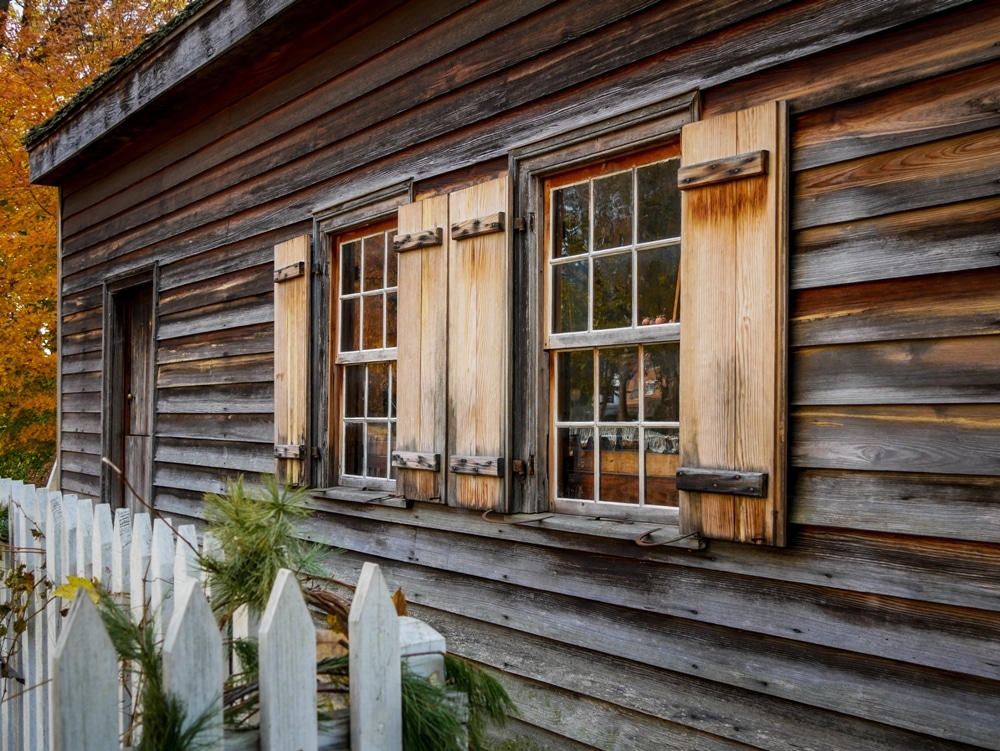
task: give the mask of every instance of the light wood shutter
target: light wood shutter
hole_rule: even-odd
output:
[[[274,372],[275,470],[278,481],[283,484],[300,485],[306,483],[306,459],[308,420],[310,317],[309,278],[311,239],[309,235],[303,235],[274,246]]]
[[[448,293],[448,254],[444,236],[448,222],[448,196],[438,196],[399,207],[396,246],[398,253],[397,365],[397,436],[393,462],[397,469],[397,491],[407,499],[425,501],[444,501],[442,456],[446,453],[446,425]]]
[[[681,467],[678,472],[682,532],[718,539],[782,546],[786,543],[786,496],[787,226],[787,111],[783,102],[772,103],[686,125],[682,132],[682,167],[678,178],[682,192],[681,411]]]
[[[449,272],[448,402],[448,495],[450,504],[471,508],[502,510],[505,506],[505,482],[506,426],[509,378],[509,240],[505,217],[508,210],[508,177],[504,177],[450,193]]]

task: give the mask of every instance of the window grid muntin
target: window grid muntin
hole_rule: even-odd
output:
[[[680,330],[679,319],[674,317],[680,292],[679,260],[674,292],[675,304],[673,310],[660,312],[669,319],[663,323],[640,324],[643,317],[639,309],[639,252],[677,246],[679,255],[681,238],[677,235],[640,242],[639,169],[680,159],[675,156],[643,163],[635,162],[625,169],[547,186],[546,251],[546,288],[547,348],[550,352],[550,367],[553,373],[549,424],[553,426],[551,452],[553,498],[557,501],[582,501],[596,505],[612,504],[617,507],[632,508],[647,506],[647,430],[679,431],[679,421],[645,421],[644,376],[638,388],[642,415],[634,423],[600,421],[598,398],[598,351],[607,347],[636,346],[640,363],[644,362],[645,347],[651,344],[678,343]],[[601,429],[616,429],[633,426],[636,430],[638,460],[638,503],[601,501]],[[627,171],[631,173],[632,204],[631,244],[594,251],[595,219],[594,181]],[[628,326],[594,329],[595,276],[594,259],[630,253],[631,277],[630,301],[632,318]],[[589,422],[559,420],[559,354],[564,352],[591,350],[594,360],[594,420]],[[560,430],[574,428],[591,429],[593,442],[593,499],[568,498],[560,494],[564,458],[560,441]],[[587,251],[578,254],[557,255],[555,191],[577,187],[584,184],[588,186]],[[554,331],[557,312],[556,275],[561,267],[583,260],[587,261],[587,330]],[[679,193],[672,197],[679,202]]]
[[[338,477],[348,485],[385,484],[393,488],[395,480],[395,469],[391,464],[391,455],[396,433],[395,387],[396,381],[396,347],[387,341],[389,330],[389,295],[396,294],[398,303],[398,268],[396,272],[396,285],[389,285],[391,253],[395,253],[392,243],[397,229],[394,227],[373,232],[353,232],[338,239],[335,245],[337,253],[335,266],[338,270],[335,308],[340,329],[344,301],[358,300],[358,349],[345,349],[342,331],[336,331],[337,351],[336,366],[339,372],[339,410],[337,431],[338,445]],[[371,365],[388,362],[389,371],[387,416],[370,418],[369,371]],[[367,289],[364,270],[364,240],[374,237],[382,237],[382,286]],[[368,471],[370,425],[387,426],[385,476],[369,475]],[[365,297],[381,299],[381,347],[364,348],[364,301]],[[349,367],[363,367],[364,389],[361,417],[346,417],[347,375]],[[358,292],[344,292],[343,277],[345,272],[343,247],[352,243],[357,243]],[[348,425],[361,425],[360,451],[362,474],[347,473]]]

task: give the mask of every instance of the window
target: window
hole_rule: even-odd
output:
[[[389,488],[396,475],[391,463],[396,431],[396,364],[397,264],[392,242],[396,225],[386,222],[338,235],[331,244],[334,257],[330,267],[337,270],[333,286],[335,298],[332,308],[337,314],[333,339],[337,342],[335,396],[338,407],[335,428],[339,482],[343,485]]]
[[[679,448],[680,193],[677,187],[679,152],[676,142],[661,148],[560,174],[544,180],[544,237],[548,318],[547,341],[551,378],[552,487],[557,508],[564,501],[588,501],[603,513],[614,514],[616,507],[677,506],[676,476]]]

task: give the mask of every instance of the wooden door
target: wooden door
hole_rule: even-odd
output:
[[[151,284],[132,291],[123,301],[122,310],[124,377],[120,396],[124,401],[119,412],[122,416],[123,454],[122,469],[134,492],[125,486],[121,493],[122,504],[134,512],[145,510],[135,496],[136,492],[147,503],[151,503],[152,473],[152,440],[153,388],[152,384],[153,358],[153,290]]]

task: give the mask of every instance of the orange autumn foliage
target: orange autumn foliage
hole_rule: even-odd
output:
[[[182,9],[184,0],[0,0],[0,212],[0,475],[44,483],[46,468],[54,456],[56,434],[57,190],[28,184],[28,155],[21,141],[26,132],[57,112],[73,95],[107,68],[114,59],[130,51],[143,37]]]

